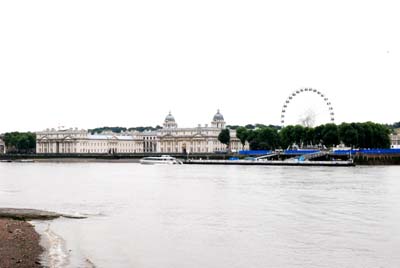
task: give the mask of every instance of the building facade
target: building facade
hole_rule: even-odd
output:
[[[0,154],[5,154],[6,152],[6,147],[4,142],[1,138],[0,141]]]
[[[225,145],[218,141],[218,136],[223,128],[225,128],[226,124],[222,115],[219,110],[214,116],[210,126],[206,124],[203,126],[199,125],[194,128],[179,128],[170,112],[165,119],[162,130],[161,128],[157,133],[158,141],[158,146],[157,151],[161,153],[167,153],[171,152],[178,153],[211,153],[224,151],[227,149]],[[242,149],[240,141],[236,136],[236,130],[230,130],[230,150],[235,151]],[[243,148],[248,149],[248,144]]]
[[[44,154],[60,154],[89,153],[93,154],[130,153],[143,151],[141,147],[136,147],[141,145],[141,143],[135,142],[133,135],[127,134],[120,135],[105,133],[92,135],[87,130],[69,129],[48,129],[44,131],[36,133],[36,152]]]
[[[400,129],[397,129],[395,132],[395,134],[390,134],[391,146],[392,149],[400,149]]]
[[[223,115],[218,111],[213,118],[210,126],[206,125],[192,128],[178,128],[178,125],[170,112],[167,116],[164,121],[162,129],[156,131],[134,132],[126,132],[119,134],[108,132],[104,132],[100,134],[91,134],[87,130],[69,129],[48,129],[41,132],[37,132],[37,138],[36,151],[40,154],[98,154],[161,153],[210,153],[226,151],[226,146],[218,141],[218,136],[221,131],[226,126]],[[236,136],[236,130],[230,130],[231,139],[230,146],[230,150],[235,151],[242,149],[240,141]],[[248,143],[244,147],[244,149],[249,149]]]

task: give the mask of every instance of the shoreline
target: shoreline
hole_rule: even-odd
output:
[[[39,232],[34,223],[27,221],[43,221],[56,219],[62,217],[72,219],[83,219],[87,216],[72,215],[41,210],[20,208],[0,208],[0,268],[29,268],[27,267],[39,268],[46,267],[46,258],[42,256],[46,253],[48,253],[50,247],[48,247],[42,244],[43,234]],[[52,235],[57,239],[56,235]]]
[[[122,163],[129,164],[127,163],[136,164],[140,164],[139,159],[107,159],[85,158],[30,158],[32,159],[18,160],[0,160],[0,163],[63,163],[71,163],[69,164],[78,163],[109,163],[111,164]],[[357,166],[396,166],[400,165],[400,156],[393,158],[385,157],[379,156],[381,157],[358,157],[354,158],[354,164]],[[226,161],[225,165],[231,164],[235,164],[234,161],[230,162],[226,160],[216,160],[215,162],[222,162]],[[268,165],[278,165],[279,161],[270,161]],[[186,160],[184,164],[193,164]],[[198,160],[193,158],[192,162],[196,162]],[[314,162],[318,167],[318,160]],[[294,164],[286,164],[291,166]],[[334,165],[327,165],[330,166],[336,166]],[[214,162],[211,159],[210,162]],[[206,163],[211,165],[212,163]]]
[[[139,163],[141,158],[151,156],[160,156],[160,153],[148,153],[146,154],[135,154],[107,155],[97,154],[99,155],[91,154],[87,155],[79,154],[52,155],[46,154],[24,154],[20,155],[18,154],[14,155],[12,154],[0,155],[0,162],[30,163],[34,162],[41,163]],[[400,165],[400,154],[357,154],[353,156],[354,164],[362,166]],[[232,154],[215,154],[199,153],[191,154],[190,157],[177,153],[171,153],[170,156],[180,159],[187,160],[227,160],[231,157],[236,157],[240,159],[246,158],[243,156]],[[349,160],[349,155],[330,155],[328,157],[324,157],[314,160]],[[283,161],[288,158],[294,157],[297,155],[283,155],[283,158],[276,159]]]
[[[5,268],[22,268],[35,267],[40,268],[44,267],[41,263],[41,256],[45,249],[40,244],[40,236],[36,231],[34,227],[31,223],[22,220],[18,220],[7,218],[0,218],[0,267]]]

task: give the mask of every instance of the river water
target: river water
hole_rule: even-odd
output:
[[[0,163],[0,206],[42,209],[73,214],[88,215],[87,220],[59,219],[47,222],[34,222],[38,231],[43,235],[49,253],[44,260],[52,267],[133,267],[200,268],[209,267],[224,268],[241,267],[400,267],[400,166],[335,168],[329,167],[208,166],[183,165],[179,166],[156,165],[152,166],[129,163]]]

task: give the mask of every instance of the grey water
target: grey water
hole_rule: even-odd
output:
[[[63,241],[57,248],[64,253],[58,256],[65,259],[53,262],[53,267],[165,267],[169,268],[190,267],[216,267],[220,268],[247,267],[400,267],[400,167],[394,166],[374,167],[350,167],[344,168],[322,167],[221,166],[157,165],[151,166],[132,163],[0,163],[0,206],[44,209],[65,213],[89,215],[86,220],[60,219],[47,222],[36,222],[40,231]]]

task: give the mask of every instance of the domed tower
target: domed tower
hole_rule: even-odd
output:
[[[176,124],[175,119],[172,115],[170,111],[169,113],[166,117],[164,122],[163,125],[164,128],[177,128],[177,122]]]
[[[211,123],[212,127],[214,127],[221,128],[221,129],[225,128],[225,123],[223,115],[221,114],[219,109],[218,109],[216,114],[214,115],[213,120]]]

